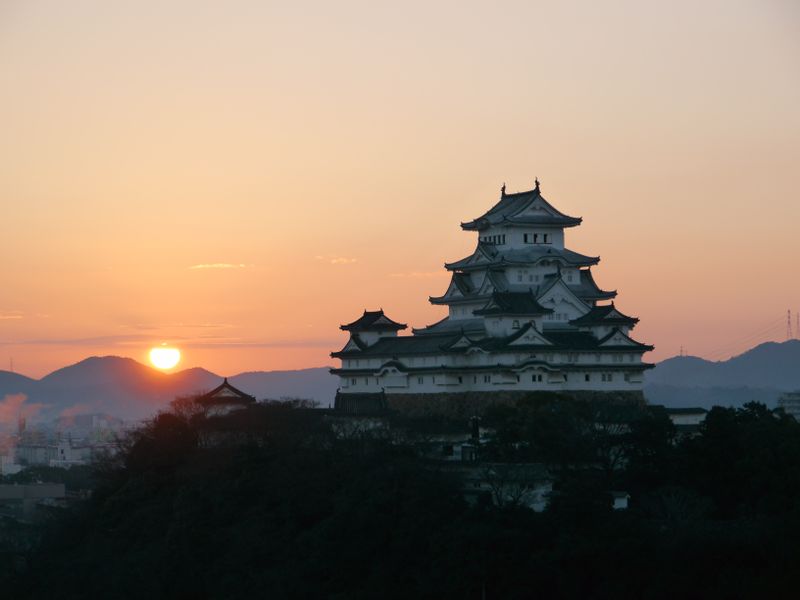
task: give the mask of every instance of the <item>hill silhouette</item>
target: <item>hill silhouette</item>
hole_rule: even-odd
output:
[[[130,359],[116,356],[89,357],[77,363],[57,370],[38,380],[0,370],[0,398],[10,394],[26,394],[28,403],[41,406],[36,417],[43,419],[55,418],[66,410],[75,413],[101,412],[124,418],[135,419],[147,417],[164,408],[177,396],[200,393],[211,389],[222,383],[222,376],[201,368],[191,368],[167,374]],[[325,367],[291,371],[271,371],[250,372],[228,378],[232,384],[259,398],[301,397],[314,400],[325,406],[333,401],[337,383]]]
[[[191,368],[169,373],[162,372],[129,358],[106,356],[91,357],[53,372],[38,380],[7,371],[0,371],[0,399],[9,394],[25,394],[29,403],[42,405],[36,418],[51,419],[66,411],[73,413],[101,412],[128,419],[145,418],[164,408],[176,396],[199,393],[211,389],[221,383],[223,376],[201,368]],[[646,375],[645,394],[649,402],[673,407],[722,405],[740,406],[754,399],[773,407],[782,391],[800,390],[800,339],[780,343],[765,343],[727,361],[713,362],[692,356],[667,358]],[[327,367],[295,370],[243,372],[228,378],[232,384],[260,399],[295,397],[313,399],[325,407],[332,405],[338,383],[337,378],[329,374]]]
[[[695,406],[709,407],[715,404],[721,405],[740,406],[749,401],[755,400],[774,406],[780,394],[786,391],[800,390],[800,340],[790,340],[781,343],[773,342],[764,343],[726,361],[711,362],[695,356],[674,357],[661,362],[646,375],[645,395],[650,402],[674,407]]]

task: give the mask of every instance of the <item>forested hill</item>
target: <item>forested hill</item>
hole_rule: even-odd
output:
[[[496,475],[512,464],[542,464],[554,481],[548,510],[538,514],[508,500],[499,506],[489,497],[471,506],[465,499],[475,485],[458,477],[463,464],[454,469],[423,455],[411,441],[414,424],[406,421],[401,437],[376,429],[337,434],[322,412],[261,405],[219,419],[163,414],[134,435],[128,448],[109,463],[98,465],[96,490],[83,504],[44,523],[41,542],[24,555],[4,552],[0,535],[0,589],[10,598],[231,598],[463,599],[592,598],[795,598],[800,585],[798,542],[800,532],[800,424],[755,404],[740,410],[714,408],[696,437],[679,437],[665,412],[647,406],[630,415],[629,428],[599,427],[593,405],[555,400],[549,404],[500,407],[484,421],[492,430],[471,469]],[[610,490],[625,490],[632,497],[629,510],[612,511]],[[617,411],[607,414],[617,424]]]

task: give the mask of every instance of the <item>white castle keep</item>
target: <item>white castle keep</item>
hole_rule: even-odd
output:
[[[432,304],[448,306],[449,315],[433,325],[412,330],[412,335],[397,335],[408,327],[391,319],[381,311],[366,311],[358,320],[340,327],[351,335],[343,349],[330,355],[341,360],[341,368],[331,370],[340,377],[340,397],[369,393],[402,394],[510,391],[642,391],[644,371],[654,365],[643,362],[642,355],[654,348],[629,336],[639,319],[623,314],[612,301],[618,293],[599,289],[590,270],[600,260],[565,248],[565,229],[580,225],[583,219],[562,214],[541,196],[538,179],[534,190],[507,195],[503,186],[499,202],[477,219],[461,224],[463,230],[478,232],[477,246],[470,256],[444,265],[453,275],[445,294],[428,299]]]

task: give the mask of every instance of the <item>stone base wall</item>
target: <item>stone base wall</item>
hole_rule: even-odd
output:
[[[473,416],[482,416],[488,407],[498,405],[514,406],[522,402],[543,403],[557,400],[583,402],[602,402],[607,403],[645,405],[646,401],[642,391],[624,391],[610,392],[588,391],[549,392],[497,391],[495,392],[463,392],[412,394],[386,394],[386,406],[391,411],[411,417],[434,416],[445,416],[449,418],[466,420]]]

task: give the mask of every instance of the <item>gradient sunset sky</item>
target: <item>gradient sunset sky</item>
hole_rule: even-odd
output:
[[[70,1],[5,0],[0,5],[0,367],[36,377],[90,355],[116,354],[144,361],[151,346],[168,341],[184,351],[181,367],[202,366],[221,374],[328,365],[347,337],[337,328],[369,309],[384,308],[392,318],[419,327],[445,316],[426,297],[443,293],[449,280],[442,264],[470,254],[477,240],[458,226],[496,203],[503,181],[511,192],[531,188],[538,175],[545,198],[566,213],[584,217],[584,225],[567,231],[568,247],[603,259],[594,272],[600,287],[619,290],[618,307],[642,319],[633,335],[657,346],[648,361],[676,355],[682,344],[690,354],[721,360],[765,339],[785,339],[786,309],[800,309],[800,4],[792,0],[560,2],[326,2]]]

